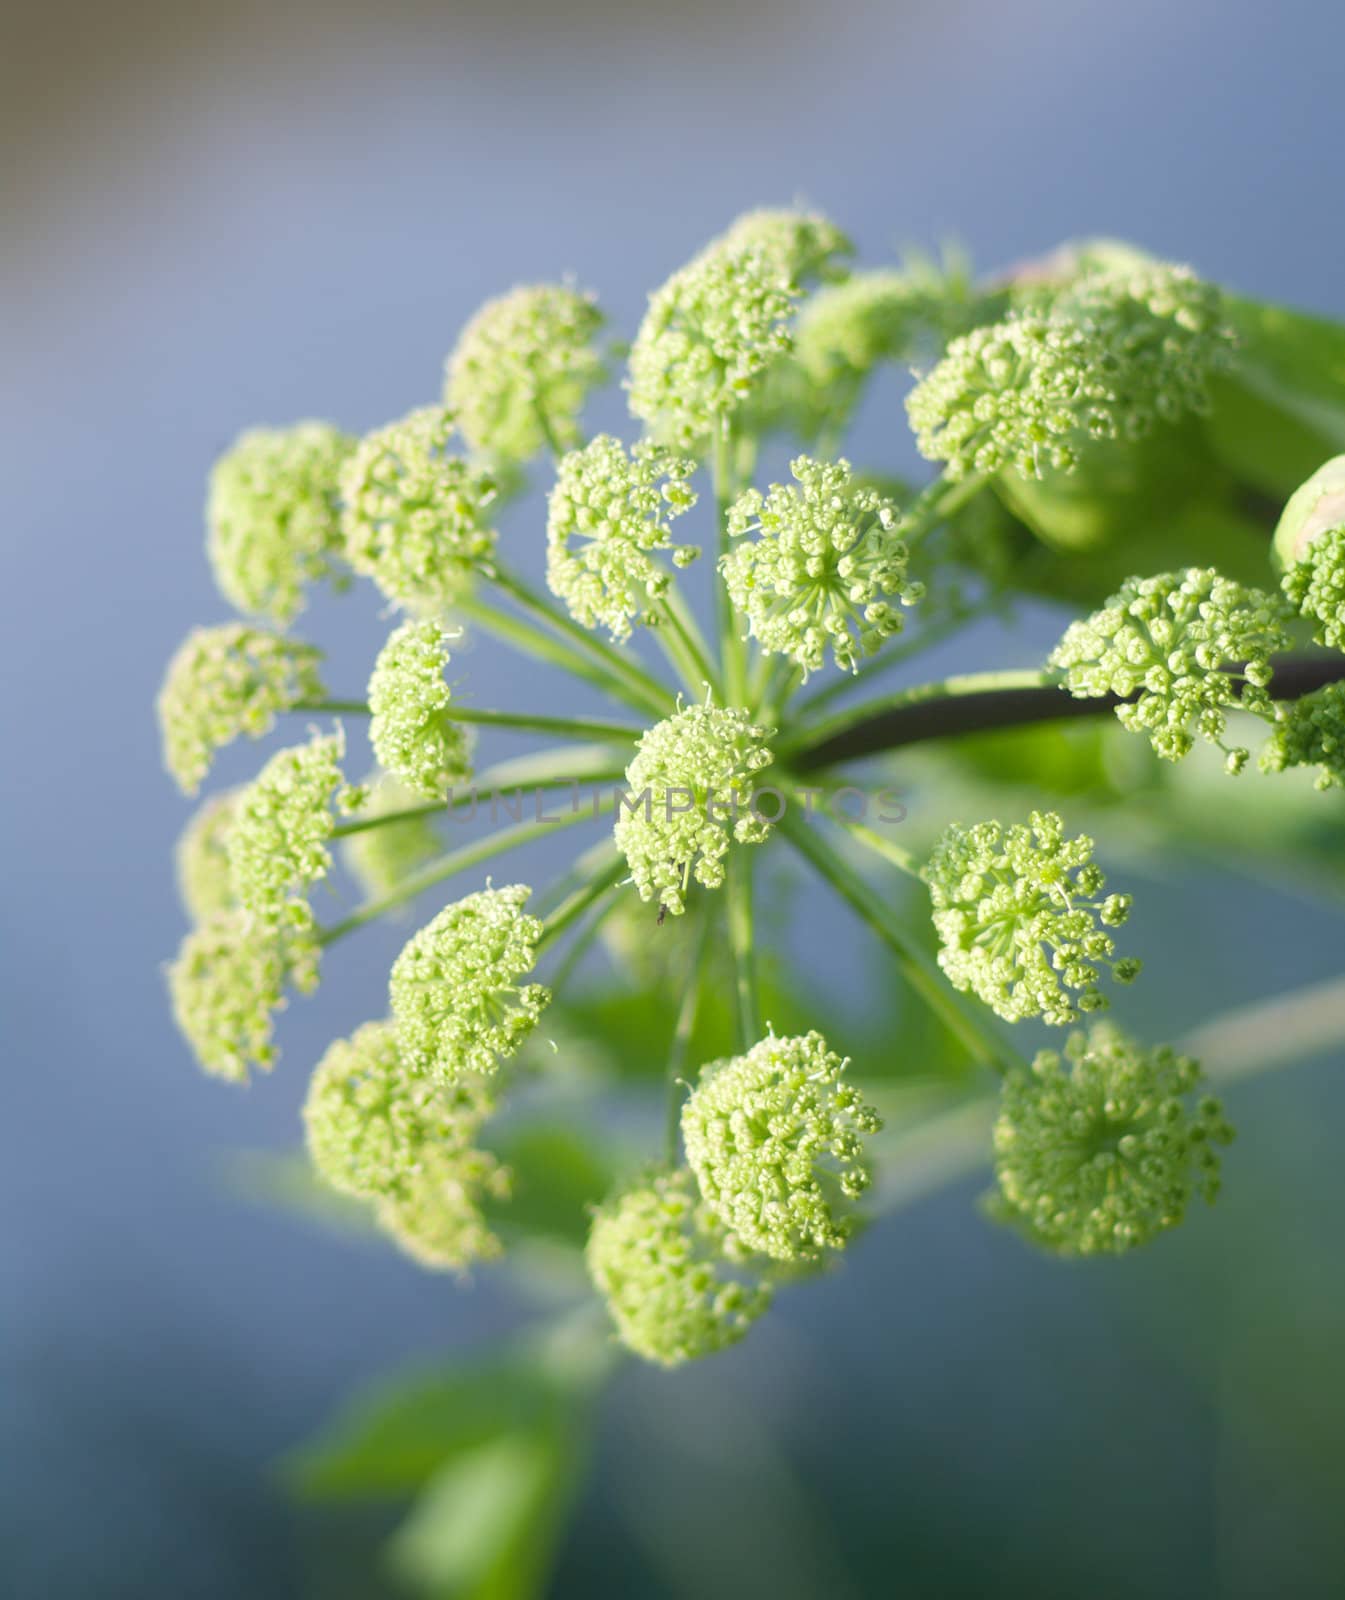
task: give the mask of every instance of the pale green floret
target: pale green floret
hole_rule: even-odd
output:
[[[1208,409],[1208,379],[1231,364],[1233,339],[1222,320],[1219,292],[1182,268],[1159,266],[1090,275],[1078,281],[1046,311],[1011,312],[1006,319],[953,340],[943,359],[908,397],[907,408],[920,450],[927,458],[946,462],[950,479],[1011,469],[1026,478],[1043,477],[1048,469],[1071,471],[1088,440],[1138,440],[1159,424]]]
[[[1307,548],[1303,556],[1285,571],[1282,580],[1284,593],[1297,611],[1313,623],[1315,642],[1326,647],[1345,651],[1345,524],[1321,533]]]
[[[791,349],[790,322],[798,295],[787,264],[776,250],[753,245],[713,246],[675,274],[653,296],[629,354],[628,407],[657,441],[693,453],[716,438],[771,363]]]
[[[497,491],[492,476],[467,460],[446,452],[455,427],[451,411],[433,406],[413,411],[401,420],[373,432],[361,441],[342,472],[343,526],[347,558],[354,570],[372,579],[388,599],[422,614],[441,610],[463,594],[478,571],[489,566],[497,538],[487,513]]]
[[[317,948],[310,940],[298,937],[283,942],[248,926],[242,912],[221,913],[188,934],[167,971],[174,1018],[205,1072],[234,1082],[247,1082],[250,1066],[269,1071],[279,1054],[273,1044],[272,1014],[284,1005],[283,988],[287,980],[302,992],[309,992],[317,983]]]
[[[628,453],[620,441],[605,434],[561,459],[548,503],[548,585],[579,623],[590,629],[605,626],[616,640],[629,638],[632,620],[645,621],[670,588],[671,576],[656,556],[669,551],[674,567],[685,567],[699,555],[699,548],[674,544],[669,523],[693,507],[698,497],[688,484],[696,464],[691,458],[642,443]]]
[[[381,766],[420,796],[429,799],[442,799],[455,784],[465,781],[472,774],[470,731],[449,716],[450,692],[443,675],[449,660],[449,634],[434,620],[405,622],[393,632],[380,652],[368,684],[371,744]]]
[[[837,276],[842,271],[837,258],[851,256],[854,251],[853,241],[822,214],[789,208],[760,208],[741,215],[704,251],[698,260],[724,249],[758,248],[772,254],[781,264],[791,284],[798,287],[812,280]]]
[[[731,1275],[717,1242],[718,1230],[697,1202],[688,1173],[682,1170],[654,1177],[614,1197],[595,1212],[585,1254],[589,1275],[605,1300],[621,1343],[643,1359],[671,1368],[724,1349],[738,1342],[770,1303],[771,1289]]]
[[[881,362],[908,357],[918,335],[937,319],[942,300],[931,274],[915,275],[895,268],[856,273],[842,282],[823,286],[806,300],[796,320],[794,359],[817,387],[830,390],[845,384],[856,384]]]
[[[235,788],[212,797],[198,808],[179,838],[175,853],[177,883],[182,904],[193,922],[202,923],[221,913],[233,910],[237,903],[233,892],[228,859],[227,841],[241,789]]]
[[[573,447],[580,439],[579,419],[588,391],[607,377],[604,362],[595,342],[605,320],[592,296],[561,284],[521,287],[485,303],[466,326],[447,362],[445,399],[470,447],[504,463],[525,463],[547,446],[557,451]]]
[[[477,892],[445,908],[406,944],[393,966],[390,983],[391,1006],[407,1067],[454,1082],[465,1075],[494,1073],[502,1059],[512,1056],[537,1024],[552,995],[542,984],[518,984],[518,979],[533,969],[543,923],[522,911],[531,889],[519,885]]]
[[[1131,908],[1130,895],[1104,895],[1105,877],[1093,860],[1093,841],[1085,835],[1067,841],[1058,814],[1033,812],[1027,823],[1004,827],[996,820],[965,827],[953,823],[940,838],[924,869],[941,946],[937,961],[956,989],[972,993],[1010,1023],[1036,1017],[1058,1026],[1076,1021],[1080,1013],[1105,1009],[1108,1001],[1098,988],[1099,968],[1107,968],[1117,982],[1128,983],[1139,973],[1139,961],[1115,958],[1115,944],[1107,930],[1124,925]]]
[[[922,586],[907,579],[908,549],[897,532],[901,514],[894,503],[853,481],[849,462],[823,463],[801,456],[790,464],[796,486],[773,485],[766,496],[753,489],[742,495],[729,511],[728,530],[739,542],[720,564],[734,609],[746,617],[752,635],[765,651],[789,657],[808,675],[823,666],[828,649],[840,670],[856,672],[860,658],[875,652],[886,638],[902,630],[902,612],[888,598],[910,606],[922,596]]]
[[[262,929],[310,932],[315,924],[306,896],[309,885],[325,877],[332,863],[329,845],[335,828],[334,799],[347,797],[340,765],[345,743],[340,732],[329,736],[315,735],[307,744],[278,751],[239,796],[227,842],[233,892],[247,917]]]
[[[1334,682],[1293,702],[1283,703],[1276,707],[1277,720],[1271,735],[1259,758],[1259,765],[1264,772],[1280,772],[1292,767],[1317,765],[1318,769],[1314,787],[1323,791],[1335,787],[1345,788],[1345,682]]]
[[[214,467],[210,475],[207,506],[207,550],[219,591],[238,609],[285,625],[303,609],[305,585],[331,574],[342,552],[338,475],[355,442],[328,423],[308,421],[283,429],[253,429],[244,433]]]
[[[165,766],[184,792],[194,794],[209,770],[215,752],[241,735],[259,739],[271,729],[278,713],[324,698],[326,691],[319,672],[320,652],[312,646],[240,622],[193,629],[170,661],[156,704]]]
[[[709,890],[721,886],[725,875],[725,857],[732,843],[757,844],[768,838],[772,824],[752,806],[756,776],[774,760],[765,743],[772,730],[754,724],[745,710],[704,705],[685,708],[645,732],[626,774],[626,789],[618,804],[614,829],[615,841],[629,865],[633,881],[644,901],[658,900],[667,912],[677,916],[686,910],[685,895],[692,878]]]
[[[374,898],[389,893],[426,862],[442,852],[443,847],[432,816],[427,814],[385,822],[353,833],[342,840],[342,858],[366,895]],[[385,778],[366,790],[366,797],[351,820],[358,821],[415,808],[420,803],[417,796],[394,780]]]
[[[1287,604],[1278,596],[1225,579],[1213,569],[1193,569],[1127,581],[1099,612],[1072,624],[1048,659],[1048,668],[1076,698],[1127,696],[1115,713],[1127,730],[1146,734],[1158,756],[1175,761],[1190,753],[1198,734],[1224,751],[1229,772],[1240,772],[1248,759],[1247,749],[1224,744],[1228,710],[1241,710],[1273,722],[1276,708],[1267,690],[1273,676],[1273,654],[1289,645]]]
[[[509,1176],[493,1155],[475,1148],[476,1138],[492,1104],[479,1080],[450,1085],[412,1073],[402,1055],[392,1023],[370,1023],[330,1047],[312,1077],[304,1109],[307,1145],[314,1167],[335,1190],[375,1203],[377,1221],[410,1253],[425,1264],[460,1269],[472,1261],[498,1255],[499,1247],[481,1215],[481,1198],[506,1194]]]
[[[1124,1253],[1180,1223],[1194,1195],[1212,1202],[1218,1192],[1220,1162],[1216,1147],[1234,1136],[1217,1100],[1207,1097],[1191,1103],[1201,1077],[1198,1064],[1166,1047],[1146,1049],[1105,1024],[1071,1037],[1064,1052],[1041,1051],[1030,1069],[1015,1070],[1005,1079],[994,1137],[995,1168],[999,1185],[998,1212],[1044,1248],[1068,1257]]]
[[[856,1200],[872,1181],[863,1157],[863,1138],[882,1127],[877,1114],[842,1076],[846,1062],[828,1049],[822,1035],[812,1032],[797,1038],[765,1038],[744,1055],[707,1066],[683,1108],[681,1126],[686,1155],[706,1203],[741,1247],[783,1261],[808,1261],[844,1246],[854,1225],[845,1203]]]

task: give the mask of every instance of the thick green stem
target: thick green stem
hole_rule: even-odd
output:
[[[749,1050],[761,1037],[754,946],[752,871],[752,860],[741,847],[730,850],[727,866],[727,915],[729,940],[733,961],[735,996],[740,1050]]]
[[[715,584],[717,623],[724,666],[724,689],[728,705],[744,708],[748,700],[746,644],[739,634],[739,623],[732,608],[721,577]],[[717,516],[720,564],[730,551],[730,538],[728,528],[729,511],[736,496],[733,459],[733,440],[729,419],[724,417],[716,437],[712,467]]]
[[[985,1021],[950,988],[935,963],[884,900],[820,834],[818,828],[789,811],[778,825],[788,840],[891,949],[906,980],[974,1056],[1000,1071],[1023,1065],[1020,1056]]]
[[[898,530],[905,543],[912,547],[971,500],[988,485],[990,478],[984,474],[973,474],[956,481],[941,476],[924,489],[903,515]]]
[[[298,703],[288,708],[292,713],[303,714],[370,715],[370,711],[367,701],[324,699]]]
[[[594,872],[589,882],[578,887],[555,907],[544,919],[544,930],[537,944],[538,954],[558,938],[593,906],[613,889],[626,871],[626,861],[611,846],[606,864]]]
[[[690,693],[699,701],[703,697],[707,684],[717,699],[722,699],[723,692],[718,671],[711,659],[708,648],[693,617],[676,591],[672,590],[659,602],[659,612],[666,627],[656,633],[674,659]]]
[[[669,1053],[666,1071],[665,1156],[668,1167],[676,1165],[679,1135],[684,1071],[699,1009],[704,969],[710,948],[713,920],[707,909],[702,913],[686,972],[684,992]]]
[[[599,719],[566,718],[463,707],[451,703],[444,713],[446,720],[460,723],[547,734],[568,738],[634,743],[644,731],[642,727]]]

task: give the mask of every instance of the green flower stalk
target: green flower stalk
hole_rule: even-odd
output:
[[[227,843],[242,788],[235,788],[214,796],[199,807],[180,836],[175,854],[179,893],[184,908],[194,923],[203,923],[222,913],[234,910],[237,904],[231,881]]]
[[[1288,646],[1287,607],[1280,597],[1222,578],[1214,569],[1194,569],[1127,581],[1099,612],[1070,626],[1048,660],[1048,668],[1077,699],[1114,695],[1136,698],[1116,708],[1116,716],[1127,729],[1147,735],[1157,755],[1175,762],[1190,753],[1198,734],[1224,751],[1229,773],[1241,772],[1249,756],[1245,748],[1225,745],[1228,710],[1236,709],[1273,721],[1276,713],[1268,689],[1273,677],[1272,654]]]
[[[1029,1069],[1016,1070],[1005,1079],[993,1138],[1000,1214],[1021,1227],[1034,1242],[1060,1255],[1124,1254],[1180,1222],[1195,1194],[1213,1202],[1219,1186],[1220,1160],[1216,1148],[1233,1137],[1218,1101],[1208,1096],[1192,1103],[1202,1075],[1196,1062],[1165,1047],[1146,1049],[1105,1024],[1071,1036],[1063,1053],[1043,1050]]]
[[[667,551],[675,568],[686,567],[700,555],[699,547],[674,544],[669,524],[694,506],[698,497],[688,485],[697,463],[690,457],[642,443],[629,452],[616,438],[605,434],[561,458],[548,502],[548,585],[579,623],[593,630],[604,625],[616,641],[629,638],[632,622],[657,620],[659,604],[667,594],[672,578],[656,556]]]
[[[331,866],[330,842],[335,828],[333,800],[348,796],[339,763],[345,751],[342,734],[314,736],[306,745],[279,750],[238,797],[227,844],[233,893],[248,918],[262,929],[312,935],[315,921],[306,897],[307,887],[325,877]]]
[[[337,1191],[374,1204],[376,1220],[404,1249],[427,1265],[460,1270],[473,1261],[498,1255],[499,1247],[479,1208],[484,1197],[501,1198],[508,1192],[508,1175],[494,1156],[475,1147],[478,1131],[491,1110],[491,1101],[479,1080],[448,1085],[411,1072],[398,1046],[396,1031],[390,1023],[369,1023],[330,1046],[311,1079],[304,1110],[308,1150],[316,1171]]]
[[[497,537],[488,512],[497,490],[491,475],[469,461],[446,452],[454,431],[453,414],[443,407],[421,408],[363,438],[342,471],[343,527],[347,559],[357,572],[372,579],[388,599],[415,612],[427,613],[447,607],[464,594],[478,572],[489,566]]]
[[[469,780],[472,771],[470,731],[447,715],[451,694],[443,676],[449,661],[449,634],[437,621],[408,621],[397,628],[381,650],[369,681],[370,737],[375,756],[383,768],[420,797],[442,800],[454,785]]]
[[[378,824],[350,834],[341,841],[342,860],[370,899],[388,894],[425,863],[441,853],[443,847],[432,815],[412,815],[395,821],[383,820],[396,813],[416,808],[418,796],[394,780],[385,778],[365,787],[365,799],[353,813],[352,822],[374,821]]]
[[[303,609],[306,585],[337,572],[343,546],[340,521],[339,474],[355,442],[328,423],[308,421],[283,429],[253,429],[243,433],[211,471],[207,503],[207,551],[219,591],[236,609],[285,626]]]
[[[393,966],[390,983],[390,1000],[402,1054],[410,1071],[455,1083],[467,1075],[495,1073],[501,1061],[513,1055],[536,1026],[552,995],[542,984],[518,984],[519,978],[533,970],[542,923],[522,910],[531,892],[525,885],[477,892],[445,908],[406,944]]]
[[[580,440],[579,420],[588,392],[607,378],[606,368],[596,342],[605,320],[592,296],[565,285],[522,286],[485,303],[465,327],[446,364],[445,401],[472,449],[502,463],[523,464],[546,448],[558,451],[574,447]]]
[[[269,1071],[279,1055],[273,1043],[273,1014],[284,1005],[283,991],[286,981],[307,994],[317,983],[317,948],[300,934],[282,941],[249,926],[241,911],[217,915],[188,934],[167,973],[174,1018],[204,1071],[229,1081],[247,1083],[250,1066]]]
[[[1330,648],[1345,650],[1345,455],[1328,461],[1291,496],[1277,525],[1272,548],[1274,562],[1281,574],[1282,588],[1295,609],[1313,623],[1316,642]]]
[[[786,1262],[812,1261],[845,1245],[854,1225],[845,1203],[857,1199],[869,1185],[872,1176],[863,1159],[863,1138],[882,1127],[877,1114],[842,1076],[847,1063],[829,1049],[819,1032],[792,1038],[766,1037],[744,1055],[708,1065],[682,1108],[681,1129],[688,1162],[707,1205],[741,1248]]]
[[[1139,440],[1159,425],[1208,409],[1208,380],[1231,365],[1233,337],[1223,322],[1219,294],[1184,268],[1159,265],[1085,276],[1045,311],[1014,311],[999,323],[977,329],[953,341],[943,359],[909,395],[906,407],[922,454],[945,464],[950,479],[1011,470],[1026,478],[1042,478],[1048,470],[1070,471],[1090,440]]]
[[[687,888],[693,879],[706,889],[717,889],[725,879],[725,858],[731,844],[761,844],[770,835],[771,822],[752,807],[755,778],[773,759],[765,743],[771,731],[755,724],[744,710],[705,705],[688,707],[646,731],[626,772],[626,792],[618,806],[613,834],[643,901],[659,901],[665,911],[675,916],[685,912]]]
[[[1124,924],[1132,908],[1130,895],[1104,894],[1105,876],[1092,859],[1094,844],[1086,835],[1066,840],[1062,819],[1055,813],[1032,812],[1028,823],[1004,827],[997,821],[950,826],[937,843],[924,869],[940,943],[937,961],[955,988],[975,995],[1006,1021],[1017,1022],[1034,1016],[1057,1026],[1075,1022],[1080,1013],[1104,1009],[1109,1003],[1098,987],[1099,968],[1107,968],[1116,981],[1127,984],[1140,972],[1139,961],[1115,958],[1115,944],[1108,931]]]
[[[617,1195],[594,1213],[586,1253],[589,1274],[607,1305],[621,1343],[646,1360],[671,1368],[733,1346],[770,1304],[770,1287],[733,1275],[722,1250],[722,1230],[698,1203],[688,1174],[681,1170],[653,1177]]]
[[[1337,787],[1345,789],[1345,682],[1334,682],[1296,701],[1277,706],[1275,726],[1259,758],[1261,771],[1277,774],[1292,767],[1317,765],[1318,769],[1314,787],[1322,791]]]
[[[260,739],[273,727],[277,714],[323,698],[326,693],[319,671],[321,652],[311,646],[241,622],[193,629],[170,661],[156,704],[165,766],[185,793],[194,794],[208,773],[216,751],[242,735]]]
[[[729,536],[739,541],[720,563],[732,606],[747,619],[752,637],[768,652],[788,657],[808,676],[822,667],[829,649],[838,669],[855,672],[862,657],[875,652],[886,638],[902,630],[902,615],[891,599],[906,607],[918,601],[924,589],[907,578],[909,551],[897,532],[901,518],[897,506],[870,488],[854,483],[848,461],[827,464],[802,456],[790,463],[795,485],[773,485],[766,496],[754,489],[746,491],[729,510]]]

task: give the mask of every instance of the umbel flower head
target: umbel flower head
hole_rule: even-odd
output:
[[[1319,790],[1345,786],[1345,682],[1337,681],[1294,701],[1276,706],[1276,723],[1259,759],[1260,768],[1267,773],[1280,772],[1292,767],[1317,765],[1318,769],[1315,786]]]
[[[492,1106],[479,1080],[450,1085],[411,1072],[399,1048],[394,1026],[382,1022],[367,1024],[330,1046],[312,1077],[304,1108],[308,1150],[315,1168],[335,1190],[375,1203],[377,1221],[411,1253],[426,1264],[460,1269],[473,1260],[497,1255],[499,1247],[481,1215],[481,1198],[506,1194],[509,1177],[493,1155],[475,1148],[476,1137]]]
[[[1030,1067],[1011,1072],[1004,1082],[993,1140],[1001,1214],[1043,1247],[1068,1256],[1121,1254],[1180,1222],[1194,1194],[1212,1202],[1219,1187],[1219,1146],[1233,1137],[1218,1101],[1207,1096],[1192,1104],[1201,1077],[1198,1064],[1165,1046],[1147,1050],[1105,1023],[1071,1036],[1063,1053],[1042,1051]]]
[[[245,432],[211,470],[207,504],[207,550],[219,591],[238,609],[286,625],[303,608],[305,584],[328,575],[342,550],[339,499],[339,473],[355,442],[328,423],[308,421],[283,429],[258,428]]]
[[[406,944],[393,966],[390,984],[391,1004],[402,1052],[409,1069],[454,1082],[467,1074],[492,1074],[503,1059],[513,1055],[535,1026],[552,995],[540,984],[518,984],[518,978],[532,970],[543,923],[522,911],[531,891],[524,885],[478,891],[445,908]]]
[[[632,414],[643,422],[655,440],[693,452],[718,435],[723,425],[750,395],[762,373],[791,347],[789,324],[798,294],[787,263],[778,249],[750,244],[712,246],[679,271],[652,295],[629,356],[628,400]]]
[[[247,1082],[250,1065],[268,1071],[278,1056],[273,1041],[272,1014],[284,1004],[283,989],[287,979],[301,992],[309,992],[317,983],[317,947],[300,934],[282,941],[250,926],[241,911],[217,914],[187,935],[167,973],[174,1018],[205,1072],[234,1082]]]
[[[908,395],[907,410],[922,454],[946,462],[950,478],[1011,469],[1028,478],[1044,476],[1048,469],[1071,470],[1088,440],[1137,441],[1159,424],[1208,409],[1208,378],[1231,364],[1232,337],[1222,319],[1218,291],[1182,268],[1159,264],[1090,275],[1079,280],[1046,311],[1014,311],[1004,320],[953,340],[940,364]]]
[[[667,550],[675,567],[685,567],[700,554],[698,547],[674,545],[669,524],[695,504],[697,496],[687,483],[696,468],[691,458],[643,443],[628,452],[619,440],[605,434],[561,459],[548,503],[548,585],[564,602],[575,619],[588,629],[605,625],[616,640],[628,639],[633,619],[646,620],[649,610],[667,591],[671,578],[655,554]]]
[[[726,249],[757,248],[772,254],[779,261],[792,285],[799,287],[810,281],[842,276],[845,269],[838,264],[838,258],[853,255],[854,247],[849,237],[822,214],[790,208],[759,208],[740,215],[706,250],[703,255]]]
[[[319,670],[321,653],[312,646],[240,622],[193,629],[169,663],[157,703],[165,766],[184,792],[194,794],[209,770],[215,752],[242,734],[258,739],[270,730],[278,713],[326,696]]]
[[[1279,597],[1223,578],[1213,569],[1193,569],[1127,581],[1100,611],[1070,625],[1047,664],[1074,697],[1136,696],[1115,710],[1126,729],[1146,734],[1158,756],[1175,761],[1190,753],[1197,734],[1224,750],[1230,773],[1242,771],[1248,751],[1224,745],[1228,709],[1237,709],[1274,720],[1274,704],[1267,690],[1273,676],[1272,653],[1288,646],[1287,607]]]
[[[406,621],[393,632],[379,653],[368,687],[371,744],[381,766],[421,797],[441,800],[452,786],[471,776],[471,742],[468,730],[449,716],[450,691],[443,675],[449,658],[449,635],[435,620]]]
[[[476,571],[491,560],[497,538],[487,513],[497,491],[492,476],[465,459],[446,453],[454,428],[452,412],[433,406],[415,410],[399,421],[374,431],[360,442],[342,472],[343,528],[348,561],[356,571],[373,579],[387,598],[409,609],[430,613],[453,603],[470,584]]]
[[[1273,541],[1273,558],[1281,573],[1283,590],[1297,610],[1313,622],[1316,642],[1330,648],[1345,650],[1345,455],[1326,462],[1291,496],[1279,521]]]
[[[1125,924],[1131,908],[1130,895],[1103,895],[1105,876],[1092,859],[1093,841],[1085,835],[1067,841],[1058,814],[1033,812],[1027,823],[1004,827],[997,821],[950,826],[937,843],[924,870],[933,908],[933,922],[940,939],[939,964],[957,990],[971,992],[1010,1023],[1036,1016],[1057,1026],[1076,1021],[1080,1012],[1104,1009],[1108,1002],[1098,988],[1099,968],[1108,968],[1116,982],[1131,982],[1141,967],[1134,959],[1117,959],[1109,930]]]
[[[589,390],[604,380],[607,371],[595,342],[605,320],[592,296],[565,285],[537,285],[517,288],[484,304],[464,329],[446,365],[445,399],[470,447],[502,462],[525,463],[547,446],[557,450],[573,447],[579,440],[579,417]]]
[[[771,823],[751,807],[755,776],[774,759],[765,744],[771,730],[754,724],[743,709],[699,705],[683,709],[645,732],[626,774],[626,794],[618,803],[614,829],[615,841],[629,865],[633,881],[644,901],[659,900],[667,912],[677,916],[685,910],[685,894],[692,878],[709,890],[718,887],[725,878],[724,860],[731,843],[757,844],[769,837]]]
[[[366,894],[372,897],[388,893],[418,868],[441,852],[442,845],[431,815],[423,814],[378,824],[350,834],[342,840],[342,858]],[[415,808],[419,797],[397,782],[386,777],[364,788],[364,797],[351,821],[385,819],[389,814]]]
[[[734,1345],[770,1303],[770,1288],[732,1274],[720,1248],[721,1230],[698,1203],[688,1172],[681,1170],[655,1176],[615,1196],[595,1212],[587,1245],[586,1262],[593,1282],[606,1301],[621,1343],[644,1359],[671,1368]]]
[[[747,618],[752,635],[766,651],[786,656],[802,668],[806,676],[822,667],[829,647],[837,667],[854,672],[861,657],[877,650],[884,639],[902,629],[901,611],[888,598],[909,606],[919,599],[923,588],[907,579],[908,549],[897,533],[900,516],[897,507],[874,490],[853,482],[849,462],[825,463],[802,456],[790,463],[795,485],[773,485],[767,495],[748,489],[729,510],[728,530],[739,542],[722,561],[722,572],[733,606]]]
[[[305,893],[309,885],[325,876],[331,865],[329,845],[335,826],[333,799],[346,789],[340,767],[345,744],[340,732],[330,736],[315,735],[307,744],[278,751],[238,797],[227,844],[233,893],[247,916],[264,929],[309,932],[314,918]]]
[[[863,1137],[879,1130],[881,1120],[856,1089],[842,1079],[846,1062],[829,1049],[819,1032],[797,1037],[763,1039],[744,1055],[708,1065],[683,1107],[681,1126],[686,1155],[706,1203],[741,1248],[784,1261],[807,1261],[845,1245],[853,1224],[842,1202],[856,1200],[872,1180],[863,1158]]]
[[[236,907],[229,867],[227,841],[241,789],[235,788],[212,797],[199,807],[178,840],[175,855],[178,888],[183,905],[193,922],[201,923]]]

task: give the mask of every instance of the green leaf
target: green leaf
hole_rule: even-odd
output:
[[[490,1143],[514,1175],[509,1199],[487,1202],[485,1210],[492,1227],[558,1239],[581,1246],[588,1234],[589,1208],[603,1200],[614,1182],[616,1166],[595,1140],[570,1127],[530,1124],[510,1130]]]

